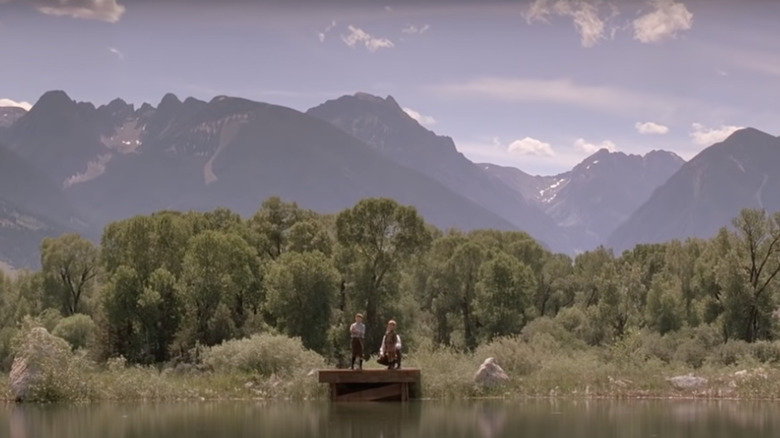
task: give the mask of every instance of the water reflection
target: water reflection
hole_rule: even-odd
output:
[[[99,437],[103,438],[298,437],[389,438],[399,437],[460,438],[546,437],[585,438],[600,437],[725,438],[744,437],[759,438],[780,436],[780,405],[771,402],[689,401],[644,401],[537,400],[520,402],[484,401],[449,403],[431,401],[404,403],[356,403],[210,402],[72,405],[0,405],[0,435],[12,438],[68,438]]]

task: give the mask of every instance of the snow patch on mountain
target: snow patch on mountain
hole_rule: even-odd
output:
[[[145,130],[145,125],[138,126],[138,120],[134,118],[127,118],[124,122],[116,131],[113,136],[101,136],[101,142],[108,148],[122,154],[127,154],[135,152],[142,144],[141,138]]]

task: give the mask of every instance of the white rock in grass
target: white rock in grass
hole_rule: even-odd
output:
[[[477,385],[484,388],[491,387],[503,384],[507,382],[509,378],[503,369],[499,365],[493,357],[488,357],[481,365],[474,376],[474,380]]]
[[[672,384],[675,388],[680,389],[697,389],[702,387],[706,385],[708,381],[706,378],[695,376],[691,374],[687,374],[689,375],[677,376],[665,379]]]

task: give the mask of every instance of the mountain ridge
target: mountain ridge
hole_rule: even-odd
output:
[[[361,92],[332,99],[302,112],[288,107],[219,94],[207,101],[165,93],[156,106],[146,102],[137,107],[118,97],[103,105],[75,101],[60,89],[43,94],[30,111],[10,111],[16,118],[0,128],[0,205],[1,239],[15,238],[13,251],[0,246],[0,260],[8,261],[7,253],[29,265],[41,236],[76,230],[97,239],[106,222],[165,209],[202,210],[227,207],[246,217],[254,213],[266,198],[275,196],[324,213],[335,213],[367,197],[390,197],[417,208],[423,218],[440,228],[522,230],[553,251],[572,255],[603,245],[621,250],[643,241],[656,241],[683,235],[697,236],[727,224],[739,213],[735,206],[762,206],[780,210],[780,184],[770,163],[779,161],[780,138],[752,128],[741,129],[686,162],[675,154],[658,148],[641,155],[599,150],[566,172],[549,176],[533,176],[513,167],[471,162],[459,151],[451,138],[437,134],[410,117],[392,96],[381,97]],[[685,211],[696,221],[678,217]]]
[[[426,128],[406,113],[392,96],[383,98],[363,92],[359,92],[327,101],[307,110],[306,114],[325,120],[347,133],[363,141],[385,156],[399,164],[430,176],[452,190],[460,193],[472,201],[496,213],[519,229],[525,231],[556,250],[564,251],[568,244],[566,233],[550,222],[543,211],[516,192],[499,179],[483,171],[458,151],[452,138],[440,135]]]
[[[119,98],[100,106],[75,102],[63,92],[55,91],[45,94],[26,115],[8,128],[13,150],[38,172],[47,175],[98,228],[111,221],[164,209],[208,209],[227,207],[245,216],[253,214],[268,197],[277,196],[323,212],[335,212],[352,206],[364,197],[391,197],[403,203],[415,206],[428,221],[440,227],[514,229],[514,224],[427,176],[389,160],[359,140],[326,122],[290,108],[236,97],[217,96],[207,102],[193,98],[180,99],[171,93],[164,95],[157,108],[147,103],[137,109]],[[56,167],[52,154],[61,164]]]
[[[690,237],[710,238],[722,227],[729,226],[743,208],[762,208],[771,212],[780,211],[780,178],[777,174],[775,163],[780,162],[780,139],[754,128],[745,128],[734,132],[727,138],[706,148],[690,160],[662,186],[658,188],[640,208],[608,237],[606,243],[619,251],[630,248],[639,243],[654,243]]]
[[[516,168],[483,163],[479,165],[483,170],[496,176],[527,198],[535,201],[553,221],[571,235],[576,252],[596,248],[621,223],[628,218],[655,189],[664,183],[685,161],[672,152],[657,150],[650,151],[643,156],[600,149],[574,166],[572,170],[551,176],[532,176]]]

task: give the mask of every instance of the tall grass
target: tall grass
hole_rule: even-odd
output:
[[[498,338],[469,353],[435,346],[425,340],[405,355],[404,366],[422,369],[421,394],[423,398],[450,400],[483,397],[682,397],[780,399],[780,342],[741,343],[731,342],[701,350],[692,346],[697,333],[664,337],[633,332],[609,346],[590,347],[568,340],[548,331],[542,330],[521,336]],[[299,339],[273,334],[260,334],[201,350],[199,364],[158,367],[129,365],[120,357],[99,365],[90,361],[81,349],[74,352],[55,339],[57,355],[31,400],[35,402],[117,400],[313,399],[327,398],[327,386],[317,383],[316,370],[331,367],[321,356],[303,347]],[[473,380],[480,363],[492,356],[510,377],[504,384],[487,389],[479,387]],[[669,377],[691,374],[708,379],[703,386],[686,389],[674,388]],[[6,375],[0,378],[0,397],[9,400],[13,398]],[[39,331],[27,341],[36,346],[41,343]],[[364,368],[379,368],[375,362],[368,361]]]

